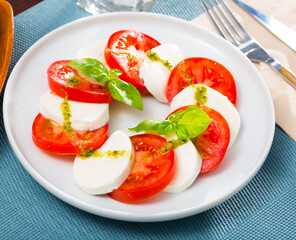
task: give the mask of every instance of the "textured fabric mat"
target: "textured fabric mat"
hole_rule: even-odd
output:
[[[227,201],[212,209],[197,215],[178,220],[156,223],[136,223],[113,220],[93,215],[70,206],[49,193],[36,182],[25,170],[16,157],[10,146],[4,128],[2,113],[0,119],[0,220],[0,239],[7,239],[296,239],[296,143],[287,136],[280,128],[276,127],[274,141],[269,154],[262,168],[249,184]],[[46,0],[21,14],[15,17],[15,37],[13,53],[9,74],[18,60],[26,50],[40,38],[54,29],[66,23],[90,15],[76,6],[75,0]],[[151,11],[190,20],[202,13],[200,5],[194,0],[183,1],[177,0],[158,0],[156,4]],[[0,99],[1,114],[2,110],[3,91]]]

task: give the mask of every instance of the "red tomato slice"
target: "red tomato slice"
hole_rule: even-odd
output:
[[[169,77],[167,88],[167,98],[170,103],[176,94],[185,88],[190,85],[197,84],[203,84],[208,86],[214,89],[224,95],[235,105],[237,98],[236,87],[234,79],[232,75],[224,66],[217,62],[213,60],[205,58],[194,57],[185,59],[175,66]]]
[[[33,142],[41,149],[47,152],[58,154],[70,155],[73,154],[81,154],[82,152],[92,148],[95,150],[99,148],[106,140],[108,137],[108,124],[100,128],[93,131],[78,131],[74,130],[70,133],[64,130],[62,126],[58,125],[42,116],[41,114],[38,114],[33,122],[32,131]]]
[[[206,131],[199,135],[194,142],[195,146],[202,158],[202,162],[201,173],[205,173],[210,171],[216,168],[220,164],[224,157],[226,153],[229,144],[230,138],[230,130],[227,122],[221,114],[213,109],[205,106],[200,106],[196,105],[201,109],[210,117],[212,121],[208,127]],[[173,112],[174,113],[180,110],[185,110],[189,106],[185,106],[178,109]]]
[[[163,190],[171,181],[176,171],[176,162],[174,158],[174,153],[173,149],[166,152],[162,153],[161,149],[169,143],[163,137],[151,134],[142,134],[133,136],[130,138],[133,144],[135,151],[135,161],[130,174],[126,181],[117,189],[110,193],[109,196],[114,199],[121,202],[128,203],[138,202],[151,197]]]
[[[64,60],[62,61],[56,61],[50,65],[47,71],[49,88],[58,95],[63,98],[67,95],[69,100],[91,103],[109,103],[113,101],[113,97],[108,89],[105,89],[101,86],[92,83],[86,80],[79,76],[76,70],[72,67],[67,65],[70,60]],[[78,80],[80,82],[73,84],[69,84],[69,79],[73,79],[73,78]]]
[[[216,168],[221,162],[223,160],[229,145],[230,137],[230,130],[227,122],[221,114],[213,109],[209,108],[205,106],[197,106],[201,109],[208,114],[212,121],[210,125],[208,126],[207,130],[198,136],[195,141],[195,145],[197,149],[202,156],[202,162],[201,173],[205,173],[210,171]]]
[[[136,31],[128,30],[124,30],[113,33],[109,38],[108,43],[105,50],[105,57],[106,61],[110,68],[115,69],[120,69],[123,73],[119,78],[134,85],[140,93],[149,93],[144,85],[144,81],[139,76],[139,68],[145,57],[148,51],[157,46],[161,44],[151,37],[142,33]]]

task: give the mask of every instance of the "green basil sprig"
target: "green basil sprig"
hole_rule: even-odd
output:
[[[143,104],[141,96],[137,89],[131,84],[127,82],[123,81],[117,78],[123,73],[117,69],[113,69],[108,71],[104,65],[99,61],[95,59],[89,58],[81,58],[83,59],[78,59],[71,61],[66,65],[68,65],[74,68],[85,76],[95,80],[98,82],[106,82],[108,88],[113,98],[139,110],[143,110]]]
[[[201,109],[195,106],[190,106],[185,110],[180,110],[170,115],[167,120],[157,120],[153,119],[145,120],[140,123],[134,128],[128,128],[129,131],[134,133],[138,132],[157,131],[159,135],[166,135],[175,132],[179,140],[183,140],[196,137],[200,134],[206,130],[211,121],[210,117]]]

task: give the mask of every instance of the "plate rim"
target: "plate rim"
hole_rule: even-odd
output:
[[[264,80],[255,67],[249,60],[246,62],[252,70],[258,77],[263,85],[268,98],[267,100],[271,106],[271,112],[272,118],[270,123],[271,127],[267,142],[265,149],[262,153],[257,164],[248,175],[242,184],[233,189],[232,192],[225,195],[210,203],[205,203],[198,209],[195,207],[191,207],[186,209],[168,212],[169,213],[154,214],[154,216],[148,215],[143,213],[134,215],[109,209],[100,209],[90,206],[85,202],[72,196],[64,192],[49,182],[30,165],[18,147],[12,133],[9,121],[8,107],[10,99],[9,92],[10,94],[13,83],[12,81],[18,69],[29,54],[45,42],[50,36],[55,34],[72,25],[78,24],[85,21],[92,21],[89,19],[101,19],[112,17],[129,16],[142,17],[144,14],[147,17],[158,18],[167,21],[174,21],[180,24],[188,24],[202,32],[211,36],[211,37],[218,38],[225,43],[231,46],[233,50],[242,55],[247,59],[240,51],[224,39],[221,37],[191,22],[175,17],[157,13],[143,12],[138,13],[128,12],[119,12],[115,13],[108,13],[96,16],[90,16],[81,18],[65,24],[53,30],[42,37],[26,50],[15,65],[8,79],[6,88],[4,93],[3,104],[3,116],[5,129],[10,144],[18,159],[29,174],[44,188],[52,194],[67,203],[77,208],[93,214],[113,219],[136,222],[157,222],[178,219],[194,215],[212,208],[229,199],[250,182],[250,181],[260,169],[264,162],[270,150],[273,141],[275,128],[275,114],[271,96]]]

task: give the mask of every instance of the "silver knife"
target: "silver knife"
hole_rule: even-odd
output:
[[[284,43],[295,51],[296,51],[296,32],[277,20],[272,18],[261,12],[242,2],[238,0],[232,0],[245,10],[252,16],[256,19]]]

